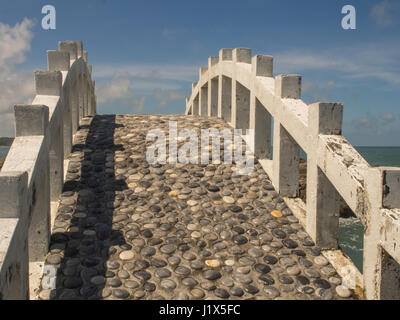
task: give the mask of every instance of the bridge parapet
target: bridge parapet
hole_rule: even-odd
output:
[[[58,198],[62,190],[64,175],[64,161],[71,152],[74,135],[79,127],[79,122],[84,116],[96,115],[96,106],[95,85],[91,78],[92,67],[87,62],[87,52],[83,50],[82,41],[60,41],[58,50],[47,50],[48,70],[35,70],[35,86],[36,94],[31,105],[15,105],[15,138],[4,163],[0,177],[0,299],[26,299],[30,297],[29,289],[38,288],[38,280],[41,272],[40,265],[48,251],[50,236],[50,226],[55,214]],[[29,278],[29,274],[36,274],[36,276]]]
[[[400,299],[400,247],[398,243],[400,236],[400,167],[371,167],[342,135],[342,125],[343,105],[339,103],[318,102],[308,105],[301,100],[301,75],[277,75],[273,78],[273,57],[268,55],[256,55],[251,58],[251,50],[247,48],[221,49],[218,57],[209,57],[207,67],[201,67],[199,71],[199,81],[193,83],[191,96],[186,101],[186,115],[214,116],[224,118],[233,128],[254,129],[254,138],[250,146],[279,193],[284,196],[287,202],[318,246],[325,250],[326,255],[339,270],[348,270],[345,265],[350,260],[337,258],[342,255],[338,250],[339,210],[341,196],[362,223],[365,229],[364,236],[364,268],[363,275],[357,274],[357,283],[367,299]],[[300,146],[307,155],[307,190],[306,205],[299,197],[299,154]]]

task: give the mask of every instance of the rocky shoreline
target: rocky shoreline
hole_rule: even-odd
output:
[[[299,197],[304,201],[302,202],[306,203],[306,187],[307,167],[307,163],[304,159],[300,159],[299,168]],[[346,218],[355,217],[355,216],[353,212],[343,199],[341,199],[340,210],[340,217],[342,218]]]

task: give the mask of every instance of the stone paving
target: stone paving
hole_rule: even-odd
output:
[[[56,290],[39,289],[39,299],[306,299],[351,299],[351,292],[341,285],[342,281],[276,192],[268,177],[256,160],[254,172],[249,175],[234,175],[234,165],[219,163],[206,165],[188,164],[149,165],[145,159],[146,149],[152,142],[146,142],[146,133],[153,128],[159,128],[168,133],[168,120],[178,120],[178,129],[192,128],[198,131],[202,128],[230,128],[223,120],[193,116],[104,115],[83,119],[71,154],[67,176],[53,228],[50,249],[45,264],[57,267]]]

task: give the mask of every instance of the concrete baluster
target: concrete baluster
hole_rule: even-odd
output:
[[[231,121],[232,105],[232,79],[225,76],[221,74],[218,78],[218,117],[222,118],[229,123]],[[228,61],[232,61],[232,53],[233,49],[229,49],[223,48],[225,49],[220,49],[219,54],[219,62]]]
[[[273,152],[273,183],[278,192],[283,196],[294,197],[298,196],[299,164],[299,147],[296,142],[282,125],[279,120],[279,110],[277,115],[274,119]],[[301,77],[298,75],[278,75],[275,79],[275,98],[285,98],[300,99],[301,87]]]
[[[77,88],[78,89],[77,79],[70,79],[68,91],[68,100],[71,108],[72,134],[75,134],[78,129],[79,125],[79,104]],[[70,60],[73,61],[77,59],[78,55],[78,47],[79,45],[77,41],[62,41],[64,42],[59,42],[58,47],[59,47],[59,51],[64,52],[68,52],[70,56]]]
[[[199,105],[199,94],[193,99],[192,114],[193,115],[198,115],[200,114]],[[197,87],[198,82],[193,82],[192,85],[192,95],[195,90],[196,85]]]
[[[95,89],[95,80],[92,80],[91,94],[90,107],[90,115],[94,116],[96,113],[96,108],[95,93],[94,95]]]
[[[216,77],[212,79],[209,79],[208,84],[208,110],[207,112],[208,116],[218,117],[218,77]],[[213,66],[218,64],[219,60],[219,57],[215,56],[211,56],[208,60],[208,67],[209,71]]]
[[[47,144],[45,143],[41,157],[40,165],[39,162],[35,170],[35,182],[32,186],[32,194],[30,214],[31,216],[31,221],[29,229],[29,261],[34,262],[43,261],[46,254],[47,254],[50,236],[50,196],[49,151]],[[46,140],[46,132],[48,131],[49,119],[49,107],[42,105],[15,105],[15,114],[16,137],[23,136],[43,136]],[[35,72],[35,77],[39,74]],[[42,81],[36,81],[37,84]]]
[[[250,129],[254,129],[254,142],[253,146],[254,154],[260,159],[271,159],[271,131],[272,127],[271,120],[271,115],[255,96],[254,92],[251,92],[250,99]],[[273,57],[268,55],[257,55],[252,58],[252,75],[254,80],[258,77],[273,77]]]
[[[8,241],[8,248],[3,248],[8,251],[0,253],[5,258],[0,260],[0,291],[2,300],[25,300],[29,298],[29,269],[28,246],[28,236],[29,217],[27,214],[27,192],[28,176],[27,172],[0,172],[0,215],[1,235],[2,241]]]
[[[78,60],[79,58],[83,58],[84,51],[83,50],[83,42],[81,41],[73,41],[76,43],[77,47],[77,56]]]
[[[207,83],[201,87],[199,93],[199,115],[203,116],[207,116],[208,114],[208,83]],[[209,67],[200,67],[199,74],[199,83],[203,82],[202,81],[201,79],[204,73],[207,72],[208,68]]]
[[[78,45],[76,41],[64,41],[58,43],[58,50],[62,52],[68,52],[70,55],[70,59],[72,60],[76,60],[78,56]]]
[[[53,117],[54,121],[58,120],[58,123],[54,126],[52,134],[48,137],[50,142],[49,156],[50,158],[50,178],[51,200],[56,201],[62,190],[63,180],[64,141],[63,136],[64,136],[63,119],[63,108],[60,110],[54,110],[54,113],[59,112],[58,116]],[[62,73],[59,71],[35,71],[35,81],[37,94],[43,94],[57,96],[61,96],[61,107],[63,107],[62,90]],[[29,108],[23,110],[28,113]]]
[[[314,146],[307,155],[307,182],[306,186],[307,190],[307,198],[306,203],[307,207],[306,226],[308,232],[313,240],[320,248],[327,249],[336,249],[338,245],[339,212],[340,208],[340,196],[336,189],[318,166],[317,163],[319,149],[318,144],[319,135],[341,135],[343,105],[338,103],[325,103],[319,102],[310,105],[308,109],[308,123],[310,135],[310,139],[309,144]]]
[[[232,81],[232,109],[231,122],[233,127],[239,129],[248,129],[250,125],[250,91],[241,84],[236,80],[236,76],[237,75],[233,74]],[[234,48],[232,54],[233,63],[244,63],[251,64],[251,49],[245,48]]]
[[[64,152],[64,158],[68,157],[71,151],[72,147],[72,120],[71,107],[69,99],[68,92],[69,88],[64,87],[62,96],[63,114],[63,130]],[[47,53],[48,67],[49,71],[68,71],[70,67],[70,54],[66,51],[62,51],[48,50]]]
[[[366,298],[370,300],[377,299],[400,300],[400,294],[399,279],[400,269],[398,248],[398,229],[394,228],[388,229],[383,221],[384,217],[381,212],[382,208],[389,209],[400,209],[400,203],[399,196],[400,188],[400,168],[390,167],[384,167],[380,168],[370,168],[366,173],[364,182],[368,198],[370,202],[368,225],[364,233],[364,250],[363,275]],[[388,238],[395,239],[387,252],[380,244]],[[390,256],[397,253],[397,255]]]
[[[47,53],[48,70],[51,71],[68,71],[70,67],[70,52],[66,51],[48,50]]]

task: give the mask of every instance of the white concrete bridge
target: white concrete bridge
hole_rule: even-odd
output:
[[[301,100],[301,75],[273,75],[273,57],[265,55],[251,56],[251,49],[221,49],[218,57],[209,57],[208,66],[200,68],[198,83],[193,83],[191,96],[186,102],[186,116],[96,116],[95,86],[81,41],[60,42],[58,51],[48,51],[48,71],[35,71],[36,96],[31,105],[15,105],[16,136],[0,174],[0,299],[83,299],[158,299],[248,298],[265,299],[330,299],[339,298],[400,299],[400,252],[397,243],[400,238],[400,169],[389,167],[371,167],[341,135],[343,105],[339,103],[318,102],[308,105]],[[205,166],[172,164],[149,165],[145,158],[146,132],[153,128],[163,128],[169,120],[176,120],[181,127],[254,129],[254,139],[250,144],[257,159],[254,173],[247,177],[233,177],[231,166],[220,164]],[[344,200],[364,225],[364,272],[360,273],[338,247],[339,212],[340,197]],[[307,194],[306,205],[298,196],[299,147],[307,154]]]

